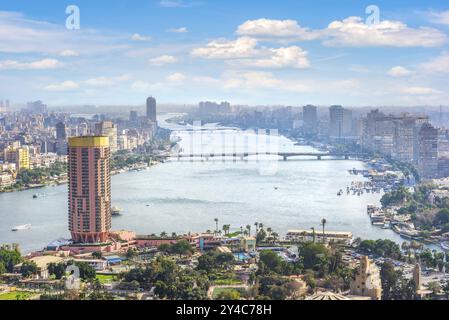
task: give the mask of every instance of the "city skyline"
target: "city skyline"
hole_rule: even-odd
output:
[[[160,103],[192,104],[204,100],[232,100],[235,104],[268,105],[276,104],[315,105],[380,106],[446,105],[449,98],[445,85],[449,71],[448,7],[435,0],[423,4],[418,1],[378,1],[374,3],[362,2],[355,5],[346,1],[338,3],[285,1],[282,7],[268,2],[257,5],[192,1],[139,1],[125,11],[123,2],[110,3],[106,6],[82,1],[76,3],[80,11],[80,30],[66,30],[66,5],[43,0],[36,4],[0,1],[1,44],[0,49],[0,97],[19,103],[39,99],[56,106],[91,104],[139,104],[143,96],[151,95],[159,97]],[[371,15],[365,11],[372,3],[379,8],[380,23],[369,27],[365,21]]]
[[[207,317],[217,314],[271,316],[281,309],[270,301],[281,300],[289,304],[302,300],[449,300],[449,90],[449,4],[440,1],[398,0],[358,1],[300,0],[266,1],[162,0],[108,1],[0,0],[0,300],[146,300],[175,301],[163,309],[166,314]],[[210,300],[224,300],[213,307],[207,306]]]

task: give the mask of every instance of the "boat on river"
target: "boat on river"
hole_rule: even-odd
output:
[[[116,206],[113,206],[111,209],[111,215],[113,216],[117,216],[121,215],[122,209]]]
[[[31,224],[24,224],[26,225],[21,225],[13,227],[11,230],[12,231],[16,231],[27,230],[31,228]]]

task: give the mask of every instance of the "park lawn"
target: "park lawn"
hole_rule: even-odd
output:
[[[33,294],[29,292],[23,291],[11,291],[11,292],[0,294],[0,300],[26,300],[30,298]]]
[[[216,285],[238,285],[243,284],[243,282],[237,279],[218,279],[214,281],[215,286]]]
[[[99,281],[102,285],[103,284],[115,281],[116,279],[117,278],[113,275],[109,275],[97,274],[96,277]]]
[[[239,287],[234,288],[232,287],[229,287],[225,288],[214,288],[214,290],[212,294],[212,299],[217,299],[219,295],[223,292],[231,291],[235,290],[239,292],[242,296],[245,292],[245,291],[243,288]]]

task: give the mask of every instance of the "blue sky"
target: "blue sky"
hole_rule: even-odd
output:
[[[347,106],[420,105],[449,105],[449,5],[439,1],[285,1],[261,0],[257,1],[147,0],[120,1],[0,0],[0,99],[8,99],[17,103],[41,99],[51,105],[106,104],[142,104],[147,95],[155,95],[161,103],[191,104],[203,100],[227,100],[234,104],[267,105],[283,104],[297,106],[310,103],[319,105],[342,104]],[[77,5],[80,10],[80,30],[67,30],[65,26],[67,5]],[[379,8],[380,22],[373,25],[366,25],[366,7],[374,4]]]

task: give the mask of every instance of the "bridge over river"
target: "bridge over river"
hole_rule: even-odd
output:
[[[229,158],[233,158],[234,161],[239,160],[243,161],[247,161],[249,157],[260,156],[278,156],[280,161],[281,160],[287,161],[288,159],[302,157],[313,157],[318,160],[327,159],[325,160],[359,159],[363,158],[366,154],[360,153],[319,152],[239,152],[233,153],[228,152],[224,153],[180,153],[167,155],[165,158],[168,159],[176,158],[179,160],[187,158],[192,161],[199,160],[204,161],[204,160],[208,161],[212,159],[220,158],[222,159]]]

